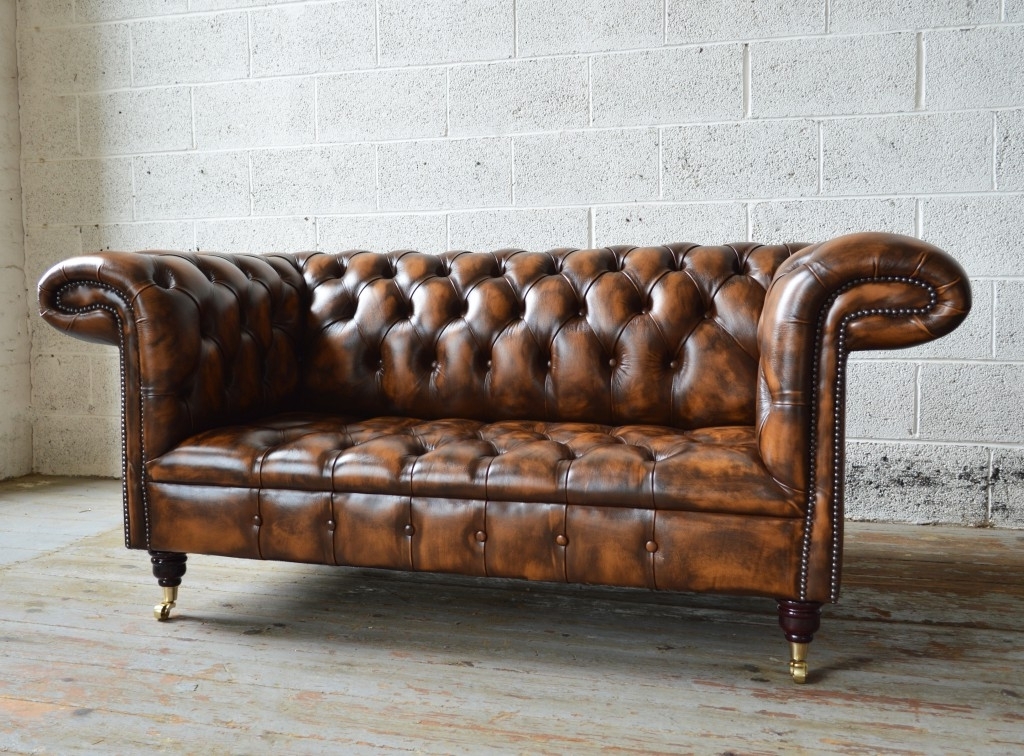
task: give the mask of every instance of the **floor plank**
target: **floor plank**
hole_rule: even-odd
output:
[[[804,687],[790,684],[772,601],[552,585],[192,557],[174,621],[157,624],[149,607],[159,597],[144,554],[123,549],[119,487],[113,481],[34,478],[0,484],[0,550],[17,556],[0,563],[0,753],[510,753],[925,754],[944,753],[1015,754],[1024,751],[1024,532],[849,524],[842,603],[829,607],[811,652],[812,680]]]

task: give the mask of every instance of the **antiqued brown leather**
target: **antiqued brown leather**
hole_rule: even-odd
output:
[[[735,426],[686,431],[660,426],[604,426],[592,424],[501,421],[494,423],[449,419],[424,421],[401,417],[378,417],[367,420],[307,413],[290,413],[247,424],[205,431],[148,464],[148,479],[161,482],[287,490],[311,490],[426,497],[454,497],[476,500],[579,504],[800,517],[804,511],[802,498],[776,484],[761,463],[752,426]]]
[[[921,241],[888,235],[860,234],[809,247],[750,244],[480,253],[313,253],[262,257],[165,253],[105,253],[71,260],[52,269],[39,284],[42,317],[75,336],[120,345],[123,363],[126,537],[130,547],[255,558],[773,596],[808,601],[836,599],[842,528],[843,373],[848,350],[917,344],[956,328],[971,306],[966,276],[950,257]]]

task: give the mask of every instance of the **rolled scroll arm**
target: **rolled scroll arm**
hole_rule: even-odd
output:
[[[932,245],[913,238],[881,233],[860,233],[803,248],[779,267],[769,288],[759,326],[760,363],[756,418],[760,453],[769,471],[782,485],[806,493],[808,505],[798,598],[804,601],[835,601],[839,590],[839,552],[842,536],[843,506],[845,361],[848,351],[907,347],[933,340],[954,330],[966,317],[971,307],[971,291],[965,272],[952,257]]]
[[[70,259],[51,268],[38,284],[40,315],[50,324],[78,338],[118,346],[121,356],[123,465],[127,544],[135,548],[149,548],[145,496],[145,464],[182,440],[213,425],[284,405],[298,386],[299,364],[297,349],[302,340],[306,286],[293,258],[286,256],[207,255],[165,252],[125,253],[109,252]]]

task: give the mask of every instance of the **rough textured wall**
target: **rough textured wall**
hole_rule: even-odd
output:
[[[558,0],[20,0],[23,175],[29,277],[34,280],[50,262],[88,249],[157,247],[239,250],[418,247],[423,250],[628,243],[813,240],[865,228],[918,235],[956,254],[974,278],[975,312],[957,335],[922,349],[860,357],[853,363],[849,498],[853,517],[1024,526],[1024,259],[1019,220],[1024,204],[1024,0],[935,0],[915,3],[884,0]],[[35,466],[44,472],[118,474],[115,355],[34,327]]]
[[[15,43],[15,4],[13,0],[0,1],[0,398],[0,479],[26,474],[32,470],[29,369],[29,351],[22,220],[22,208],[19,165],[20,157],[17,62]]]

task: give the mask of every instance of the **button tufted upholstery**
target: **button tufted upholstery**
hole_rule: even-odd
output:
[[[310,295],[304,392],[312,406],[342,413],[413,415],[426,418],[525,419],[613,424],[644,423],[691,429],[719,425],[753,425],[758,362],[757,321],[774,270],[793,252],[790,247],[747,244],[717,247],[678,244],[647,248],[619,247],[539,253],[511,250],[490,254],[448,253],[440,257],[411,252],[386,255],[363,252],[303,255],[299,260]]]
[[[676,589],[725,591],[820,603],[838,596],[842,527],[844,361],[849,350],[919,344],[955,329],[970,309],[970,290],[963,271],[948,255],[918,240],[881,234],[858,234],[811,246],[734,244],[446,254],[346,252],[259,256],[105,252],[56,265],[39,284],[44,319],[75,336],[120,346],[122,366],[126,540],[130,547],[260,558]]]
[[[493,423],[459,419],[419,420],[403,417],[378,417],[366,420],[294,412],[245,425],[220,428],[194,436],[149,464],[149,477],[155,481],[289,490],[344,491],[371,494],[506,501],[580,504],[793,517],[803,514],[802,500],[776,485],[761,463],[752,427],[717,427],[688,432],[660,426],[605,426],[593,424],[504,421]]]

